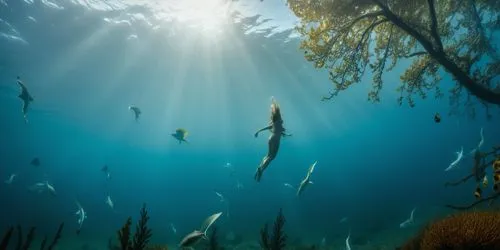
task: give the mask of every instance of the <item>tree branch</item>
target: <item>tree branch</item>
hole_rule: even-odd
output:
[[[418,41],[430,55],[433,59],[440,63],[446,70],[452,74],[457,82],[468,90],[468,92],[479,98],[484,100],[490,103],[500,105],[500,93],[495,93],[488,88],[476,82],[456,64],[450,60],[443,51],[436,50],[430,41],[416,30],[403,21],[402,19],[395,14],[385,5],[379,0],[371,0],[381,8],[384,13],[384,16],[401,29]]]
[[[431,34],[437,44],[438,47],[437,48],[438,51],[443,51],[443,45],[439,34],[438,33],[438,28],[436,13],[434,2],[434,0],[427,0],[428,3],[431,20]]]
[[[406,58],[410,58],[415,56],[428,55],[428,53],[424,51],[418,51],[420,52],[415,52],[408,55],[403,56]]]
[[[497,193],[497,194],[489,196],[489,197],[481,199],[466,206],[462,206],[446,205],[446,207],[458,210],[464,210],[469,209],[475,206],[485,202],[488,201],[492,201],[499,197],[500,197],[500,193]]]
[[[373,31],[374,28],[381,24],[389,21],[388,19],[376,20],[377,14],[373,17],[375,18],[372,22],[363,32],[355,48],[350,51],[351,55],[350,56],[350,60],[348,60],[347,65],[342,73],[340,84],[341,88],[343,86],[346,80],[346,76],[350,69],[356,62],[355,57],[361,49],[361,52],[366,45],[370,38],[369,34]],[[340,90],[338,87],[334,92],[330,92],[328,96],[324,96],[321,100],[324,101],[329,100],[333,98],[337,95]],[[336,78],[331,73],[332,79]],[[356,71],[359,71],[359,68],[356,68]],[[373,12],[376,13],[378,12]],[[365,66],[366,68],[366,63]]]

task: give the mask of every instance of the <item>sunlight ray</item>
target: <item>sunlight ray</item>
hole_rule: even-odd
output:
[[[90,50],[96,46],[98,46],[105,36],[109,34],[111,27],[103,23],[99,28],[95,29],[95,32],[93,33],[84,40],[83,40],[64,55],[57,59],[53,66],[51,72],[47,75],[51,78],[47,82],[52,84],[57,83],[59,79],[63,78],[67,73],[79,67],[79,62]]]

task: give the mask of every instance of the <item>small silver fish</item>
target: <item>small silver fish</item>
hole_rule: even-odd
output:
[[[317,161],[313,163],[308,170],[308,171],[305,177],[301,182],[297,191],[297,196],[298,196],[304,191],[308,184],[313,184],[312,180],[311,182],[310,179],[312,173],[313,173],[315,166],[317,163]]]
[[[12,184],[12,183],[14,179],[17,175],[15,174],[11,174],[9,178],[4,182],[7,184]]]
[[[106,204],[112,209],[114,209],[114,205],[113,201],[112,201],[110,196],[108,195],[105,201]]]
[[[203,223],[200,229],[201,230],[195,230],[184,237],[179,244],[179,248],[184,249],[191,249],[202,239],[207,239],[207,235],[206,234],[211,225],[221,216],[222,212],[219,212],[208,217]]]

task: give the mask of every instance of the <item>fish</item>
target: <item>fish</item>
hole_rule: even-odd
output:
[[[114,205],[113,201],[112,201],[110,196],[108,195],[105,201],[106,204],[112,209],[114,209]]]
[[[459,164],[463,157],[463,147],[461,147],[461,151],[457,152],[456,151],[457,156],[456,160],[455,160],[451,163],[450,163],[449,167],[448,167],[443,171],[448,171],[454,168]]]
[[[77,206],[78,206],[78,209],[75,214],[77,215],[77,218],[78,228],[76,232],[78,234],[80,234],[84,221],[87,219],[87,215],[85,211],[81,205],[78,201],[75,201]]]
[[[224,168],[228,169],[230,172],[230,176],[233,176],[235,173],[236,172],[234,167],[231,163],[227,162],[224,166]]]
[[[171,135],[172,136],[179,141],[179,145],[180,144],[183,142],[189,142],[186,139],[186,138],[188,134],[187,130],[181,128],[177,128],[174,134],[173,132]]]
[[[441,117],[439,113],[437,113],[434,115],[434,119],[435,123],[440,123],[441,119]]]
[[[474,154],[476,151],[480,151],[479,150],[484,143],[483,128],[481,128],[480,132],[480,136],[481,138],[476,148],[472,149],[470,153],[470,154]]]
[[[294,186],[288,183],[284,183],[284,186],[288,188],[295,189],[295,187],[292,187]]]
[[[56,196],[56,192],[54,187],[46,181],[45,184],[47,188],[47,189],[51,195],[52,194],[54,196]]]
[[[101,169],[101,171],[105,173],[106,174],[106,178],[109,180],[111,177],[108,165],[104,165]]]
[[[349,233],[345,241],[346,246],[346,250],[351,250],[351,247],[349,242],[350,238],[350,230]]]
[[[410,217],[406,220],[404,222],[400,223],[400,228],[405,228],[409,226],[414,224],[414,213],[416,209],[417,208],[413,208],[413,211],[412,209]]]
[[[17,84],[19,85],[21,93],[18,96],[22,101],[23,102],[22,109],[23,116],[25,120],[26,123],[28,123],[27,114],[30,103],[34,101],[34,99],[30,94],[27,88],[23,82],[20,78],[20,76],[17,76]]]
[[[474,193],[475,198],[477,199],[481,199],[482,195],[482,191],[479,185],[478,185],[475,190]]]
[[[312,174],[317,163],[317,161],[315,161],[310,167],[305,177],[301,182],[297,190],[297,196],[299,196],[305,189],[309,184],[313,184],[312,180],[311,182],[310,180],[311,174]]]
[[[195,230],[184,237],[179,244],[179,248],[184,249],[193,249],[193,245],[194,246],[202,239],[208,239],[207,235],[206,234],[211,225],[222,215],[222,212],[220,212],[212,215],[207,218],[206,218],[201,227],[200,230]]]
[[[486,188],[488,185],[488,180],[487,176],[484,176],[482,183],[484,188]]]
[[[32,159],[30,163],[32,165],[37,167],[41,165],[40,161],[38,157],[36,157]]]
[[[215,191],[215,194],[219,197],[220,201],[221,202],[225,202],[224,196],[220,193]]]
[[[170,223],[171,230],[172,230],[174,234],[177,234],[177,230],[174,225],[173,223]]]
[[[131,104],[128,108],[133,111],[135,116],[135,120],[138,121],[140,117],[140,116],[142,113],[140,109],[136,106],[132,105]]]
[[[15,174],[11,174],[7,180],[5,180],[5,184],[12,184],[12,183],[14,179],[17,175]]]
[[[236,187],[239,191],[240,190],[244,188],[244,185],[239,181],[237,181]]]
[[[56,196],[57,194],[55,189],[52,185],[47,182],[49,181],[44,181],[46,182],[39,182],[27,188],[31,191],[39,193],[42,193],[46,191],[50,193],[52,196]]]
[[[493,187],[494,191],[499,192],[500,192],[500,157],[496,159],[493,164],[493,176],[494,182]]]

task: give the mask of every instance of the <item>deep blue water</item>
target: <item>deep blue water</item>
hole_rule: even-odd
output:
[[[315,69],[305,60],[290,26],[274,32],[269,26],[282,25],[278,19],[288,19],[286,6],[270,3],[258,8],[277,8],[274,23],[268,26],[261,24],[262,32],[251,31],[266,15],[226,24],[215,37],[178,21],[163,19],[149,7],[132,6],[119,10],[97,10],[67,1],[53,2],[64,9],[51,7],[42,1],[0,1],[0,139],[0,177],[6,179],[13,173],[18,175],[11,185],[0,185],[1,210],[0,225],[2,230],[12,224],[37,225],[41,232],[52,233],[60,222],[65,222],[68,235],[77,230],[75,198],[79,201],[88,213],[81,237],[108,240],[130,215],[137,218],[141,205],[145,202],[150,213],[155,242],[173,243],[198,226],[207,215],[220,211],[225,213],[216,224],[223,230],[257,238],[261,224],[272,221],[281,207],[287,219],[287,230],[290,236],[314,243],[325,237],[329,242],[345,238],[348,228],[365,235],[385,230],[400,230],[397,225],[407,218],[412,208],[417,207],[417,219],[421,225],[438,210],[445,213],[444,204],[472,202],[473,182],[458,188],[444,188],[444,182],[466,176],[473,166],[469,155],[455,171],[443,172],[462,145],[467,153],[478,144],[480,127],[484,128],[485,142],[483,149],[496,145],[500,138],[498,108],[492,108],[493,119],[488,121],[481,107],[475,120],[463,115],[448,116],[449,107],[448,98],[419,100],[415,108],[397,105],[395,88],[402,66],[386,74],[387,83],[380,104],[366,102],[370,76],[331,102],[321,102],[321,97],[328,93],[330,85],[326,73]],[[278,156],[264,174],[261,184],[252,179],[256,168],[267,151],[267,131],[255,139],[252,133],[268,124],[271,95],[280,103],[286,128],[294,136],[283,139]],[[35,98],[28,115],[30,123],[24,124],[15,78],[21,76]],[[312,184],[300,198],[283,183],[298,184],[311,164],[318,160]],[[27,187],[45,179],[55,186],[57,197],[27,192]],[[189,131],[188,144],[179,144],[170,136],[179,126]],[[128,107],[133,103],[144,111],[139,122],[135,122]],[[105,165],[109,166],[113,177],[108,181],[100,170]],[[108,194],[114,199],[115,211],[111,210],[104,202]],[[432,117],[438,111],[444,116],[441,124],[435,124]],[[29,164],[33,157],[40,157],[41,166],[35,167]],[[449,75],[443,74],[442,86],[452,85]],[[229,205],[220,202],[214,191],[224,194]],[[236,168],[233,176],[224,166],[228,161]],[[345,216],[349,217],[349,226],[338,222]],[[176,226],[179,235],[172,234],[170,222]],[[236,188],[238,181],[244,186],[241,190]],[[130,22],[113,23],[110,19]],[[136,18],[139,12],[147,19]]]

